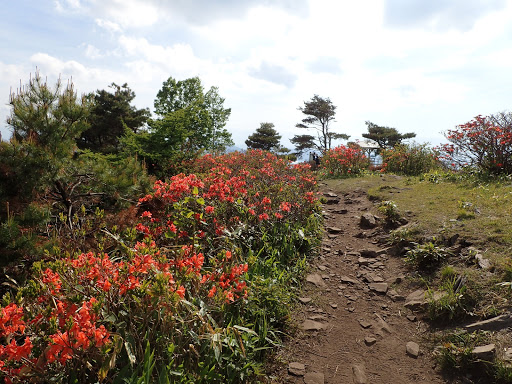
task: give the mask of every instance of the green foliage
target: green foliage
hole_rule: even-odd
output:
[[[396,128],[392,128],[383,126],[379,126],[367,120],[365,123],[367,125],[368,133],[363,133],[362,135],[363,137],[374,141],[378,144],[381,149],[387,149],[392,148],[399,144],[404,140],[414,138],[417,134],[410,132],[412,133],[400,134]]]
[[[259,128],[256,131],[256,132],[249,136],[245,143],[249,149],[260,149],[270,151],[274,150],[279,149],[281,136],[274,128],[274,123],[261,123]]]
[[[18,142],[31,143],[48,154],[48,158],[56,162],[71,155],[74,147],[74,141],[88,126],[86,120],[89,106],[86,97],[79,99],[71,82],[63,89],[59,78],[53,90],[41,77],[37,71],[34,77],[30,79],[29,83],[10,96],[11,114],[7,121],[13,131],[13,136]]]
[[[441,280],[444,281],[449,280],[447,279],[452,279],[456,276],[456,272],[453,266],[447,265],[442,268],[440,272]]]
[[[82,149],[89,149],[96,152],[107,153],[117,153],[119,150],[119,140],[124,134],[126,128],[135,133],[144,125],[150,116],[149,109],[138,109],[131,105],[132,102],[135,97],[135,93],[130,89],[126,83],[121,86],[113,83],[109,86],[113,91],[99,90],[89,96],[91,103],[91,108],[88,120],[90,127],[83,132],[77,140],[78,147]]]
[[[307,135],[295,135],[291,141],[295,144],[297,153],[301,153],[308,148],[317,150],[324,153],[331,148],[333,140],[343,139],[347,140],[349,136],[345,134],[336,133],[332,131],[330,125],[334,121],[337,107],[333,105],[329,98],[324,98],[314,95],[310,101],[305,101],[304,106],[297,108],[307,117],[295,126],[298,128],[305,129],[312,129],[316,131],[317,136],[316,140],[313,136]]]
[[[71,83],[63,90],[59,80],[53,89],[44,82],[38,72],[26,86],[11,96],[10,102],[12,109],[8,122],[13,130],[13,139],[0,145],[0,212],[5,219],[2,225],[6,258],[25,256],[29,259],[37,258],[45,247],[54,241],[55,231],[61,236],[66,231],[70,238],[77,238],[86,234],[84,224],[94,213],[97,208],[104,208],[116,211],[134,203],[138,197],[148,191],[151,183],[143,166],[133,157],[120,158],[87,152],[81,152],[76,149],[76,140],[88,125],[90,102],[86,97],[78,98]],[[117,87],[125,101],[133,96],[128,88]],[[135,124],[136,111],[132,116],[125,116],[127,121]],[[112,115],[122,113],[113,106]],[[40,246],[39,252],[32,248],[37,242]],[[19,230],[16,241],[10,238]],[[9,205],[10,212],[2,210]]]
[[[13,132],[13,136],[10,142],[1,144],[0,149],[1,171],[4,177],[0,179],[0,190],[4,198],[13,197],[23,201],[30,201],[34,193],[53,183],[58,176],[68,159],[72,158],[75,145],[75,139],[87,128],[88,102],[84,96],[79,100],[71,82],[63,90],[60,78],[53,89],[42,79],[38,71],[28,84],[10,96],[11,113],[7,121]]]
[[[0,222],[0,265],[4,266],[23,255],[25,253],[31,252],[35,253],[34,249],[36,241],[36,239],[32,232],[23,233],[18,221],[11,216],[3,222]]]
[[[316,147],[315,141],[315,137],[310,135],[295,135],[290,141],[295,147],[295,152],[299,157],[303,156],[306,151],[312,149]]]
[[[449,278],[443,281],[438,292],[429,289],[428,294],[428,315],[430,320],[435,323],[445,323],[466,318],[471,314],[474,307],[478,300],[478,294],[476,289],[471,285],[475,284],[465,276],[454,276],[453,278]]]
[[[485,341],[486,338],[484,333],[480,332],[466,333],[468,332],[454,332],[443,336],[441,340],[442,344],[437,352],[437,359],[440,363],[441,369],[452,377],[456,376],[458,374],[465,374],[472,371],[472,368],[475,362],[475,358],[472,354],[473,348]]]
[[[190,78],[182,81],[177,81],[171,77],[164,82],[155,100],[155,113],[162,118],[168,117],[175,122],[185,119],[183,123],[179,124],[186,132],[185,147],[195,149],[203,149],[214,152],[223,150],[228,146],[233,144],[230,133],[224,127],[231,113],[231,108],[224,108],[224,98],[219,96],[217,87],[213,87],[205,93],[199,77]],[[172,137],[172,131],[168,130],[165,136],[167,140],[174,141]],[[180,111],[186,111],[175,117],[169,116]],[[153,126],[151,131],[158,130],[158,126]],[[182,135],[183,131],[178,131],[178,138]],[[182,137],[178,140],[184,141]]]
[[[447,257],[451,255],[451,252],[445,248],[441,247],[437,245],[432,241],[422,244],[415,244],[415,248],[412,249],[407,252],[406,257],[407,262],[415,265],[418,269],[423,271],[427,270],[431,270],[438,267]]]
[[[439,168],[440,164],[438,160],[438,153],[426,144],[414,144],[398,144],[391,149],[384,149],[381,153],[383,161],[383,167],[382,171],[411,176],[418,176],[436,169]]]
[[[468,202],[460,200],[457,202],[458,208],[457,220],[462,220],[473,219],[475,218],[475,214],[478,210],[475,208],[471,202]]]
[[[229,108],[224,108],[224,99],[219,96],[217,87],[213,87],[205,93],[198,77],[177,81],[171,77],[163,83],[155,101],[155,112],[159,117],[148,121],[148,129],[137,134],[127,129],[121,141],[126,154],[137,155],[146,160],[149,172],[163,178],[177,174],[182,171],[180,164],[185,161],[193,160],[205,151],[218,152],[224,151],[226,147],[233,144],[230,133],[224,128],[231,112]]]
[[[390,232],[389,237],[389,244],[409,243],[417,241],[420,232],[417,226],[405,226],[394,230]]]
[[[390,200],[386,200],[388,201],[383,201],[379,203],[377,210],[384,215],[385,220],[388,225],[393,226],[399,224],[401,216],[400,212],[395,202]]]

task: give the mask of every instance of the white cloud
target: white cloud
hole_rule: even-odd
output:
[[[315,94],[330,98],[338,107],[336,127],[354,136],[366,130],[365,119],[430,136],[435,115],[436,126],[464,122],[475,114],[493,112],[493,105],[498,111],[507,103],[512,52],[508,47],[512,26],[512,0],[456,0],[449,2],[434,0],[428,3],[417,0],[371,0],[356,2],[325,0],[248,0],[244,1],[178,0],[58,0],[54,6],[60,10],[52,23],[71,15],[81,34],[67,36],[66,44],[54,46],[46,52],[39,47],[31,47],[29,37],[24,55],[6,61],[0,70],[10,64],[22,73],[1,73],[0,85],[6,87],[4,79],[25,79],[36,64],[44,74],[66,77],[72,76],[78,91],[85,92],[106,88],[111,82],[126,83],[137,93],[137,107],[150,107],[163,81],[170,76],[181,79],[199,75],[205,87],[216,86],[233,112],[228,126],[239,146],[264,121],[272,121],[283,136],[283,145],[296,132],[295,125],[302,117],[296,108]],[[33,29],[41,28],[51,38],[52,25],[44,25],[45,19],[33,22]]]
[[[123,30],[122,29],[119,24],[116,23],[111,21],[98,18],[95,18],[95,23],[100,27],[112,33],[120,32]]]
[[[98,48],[90,44],[87,44],[85,52],[86,57],[90,58],[91,59],[97,59],[102,57],[103,56]]]

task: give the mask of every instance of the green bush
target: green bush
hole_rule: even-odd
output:
[[[381,153],[383,164],[382,172],[386,172],[400,174],[411,176],[418,176],[431,171],[440,167],[440,163],[438,160],[438,152],[426,144],[420,144],[415,143],[411,144],[399,144],[391,149],[384,149]]]
[[[420,270],[430,270],[439,267],[442,262],[449,256],[452,255],[450,251],[443,247],[437,246],[433,241],[422,244],[416,244],[415,248],[412,249],[407,252],[406,257],[407,262],[413,264]]]

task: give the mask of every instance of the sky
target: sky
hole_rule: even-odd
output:
[[[315,95],[329,99],[337,107],[336,119],[330,127],[333,131],[350,135],[352,140],[360,139],[367,130],[366,121],[416,134],[416,142],[436,145],[445,141],[443,133],[478,116],[511,110],[512,70],[512,0],[158,0],[18,0],[3,2],[0,17],[0,95],[0,130],[5,140],[11,135],[5,120],[9,113],[9,94],[27,82],[37,69],[52,85],[59,76],[64,83],[71,79],[80,94],[108,88],[112,82],[121,85],[125,83],[136,93],[134,104],[139,108],[153,108],[154,100],[164,81],[171,77],[179,80],[199,76],[206,90],[215,85],[232,112],[227,127],[238,147],[245,148],[245,140],[264,122],[271,122],[282,136],[281,145],[293,149],[289,139],[295,135],[311,133],[295,127],[305,116],[297,109]]]

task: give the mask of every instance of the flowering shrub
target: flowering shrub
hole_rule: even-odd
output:
[[[89,383],[137,378],[145,367],[157,367],[147,373],[155,383],[161,380],[188,382],[243,382],[257,370],[257,359],[273,343],[269,335],[283,323],[289,301],[291,284],[303,268],[304,258],[319,234],[319,216],[315,194],[316,182],[307,166],[295,166],[266,152],[252,151],[245,154],[235,153],[218,157],[206,156],[187,166],[195,173],[177,175],[166,181],[157,181],[151,193],[141,198],[138,205],[140,221],[122,233],[109,232],[119,243],[108,254],[98,248],[89,252],[63,253],[60,258],[35,264],[32,279],[21,289],[5,296],[0,314],[0,372],[7,383],[62,381]]]
[[[412,176],[417,176],[435,169],[440,166],[438,159],[438,152],[424,144],[399,144],[391,149],[384,149],[381,153],[383,162],[381,171],[407,175]]]
[[[327,150],[323,157],[320,166],[321,172],[327,177],[337,178],[338,177],[345,177],[357,175],[369,167],[369,160],[358,146],[350,147],[352,146],[347,147],[343,145]]]
[[[512,114],[508,113],[501,113],[485,117],[478,116],[468,123],[460,125],[455,130],[449,130],[445,135],[450,142],[449,144],[445,144],[440,148],[441,152],[441,157],[449,168],[456,169],[460,169],[466,167],[475,168],[479,171],[491,174],[512,174]]]

